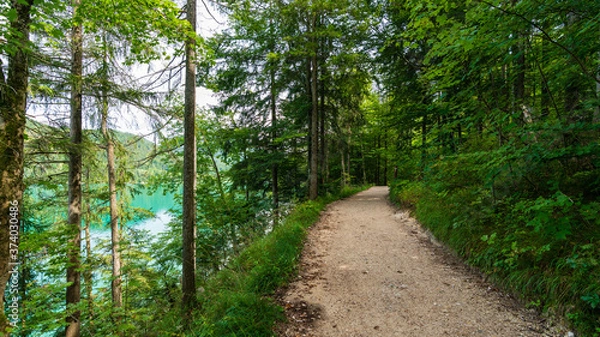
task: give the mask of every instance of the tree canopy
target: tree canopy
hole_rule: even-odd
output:
[[[72,1],[0,1],[0,211],[0,290],[6,293],[0,331],[17,335],[116,336],[217,335],[267,336],[278,313],[266,297],[292,274],[298,242],[282,238],[302,237],[290,223],[351,185],[390,185],[392,199],[408,209],[441,240],[500,285],[520,295],[530,306],[565,318],[581,335],[596,336],[600,333],[600,221],[600,147],[600,3],[589,0],[541,1],[525,0],[373,0],[227,0],[215,3],[178,3],[167,0],[122,1],[82,0]],[[136,208],[134,200],[144,194],[164,193],[174,200],[164,231],[156,235],[132,225],[136,220],[154,217],[152,210]],[[212,36],[200,36],[196,30],[209,20],[195,14],[205,7],[225,18],[226,23]],[[124,124],[123,119],[150,119],[154,131],[142,135]],[[208,106],[194,95],[200,85],[212,90],[219,103]],[[20,261],[17,286],[11,286],[11,262]],[[233,276],[233,268],[250,275],[247,282]],[[268,253],[277,252],[291,261],[270,260]],[[18,316],[11,316],[13,303],[18,303]],[[251,315],[264,309],[264,321]]]

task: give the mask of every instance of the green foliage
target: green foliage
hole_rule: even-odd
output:
[[[229,16],[229,25],[205,44],[180,17],[182,12],[172,1],[83,1],[73,20],[64,2],[34,2],[30,94],[43,104],[50,119],[58,119],[69,102],[68,32],[75,22],[84,24],[86,33],[85,100],[90,110],[106,94],[111,109],[134,105],[169,123],[159,134],[160,145],[116,132],[117,174],[122,223],[150,215],[131,204],[130,197],[143,190],[164,191],[180,201],[182,162],[181,104],[168,78],[149,76],[148,87],[140,88],[131,77],[131,64],[154,67],[156,60],[177,60],[183,40],[195,39],[200,50],[201,83],[216,91],[221,103],[211,111],[198,112],[197,258],[199,279],[203,288],[193,334],[204,336],[271,336],[273,322],[283,316],[269,296],[294,274],[306,227],[317,219],[320,209],[335,195],[351,193],[350,183],[390,183],[394,200],[411,209],[434,234],[502,284],[526,297],[532,307],[564,314],[583,335],[600,336],[599,262],[600,256],[600,170],[598,76],[600,44],[599,4],[592,1],[565,1],[542,4],[533,0],[451,1],[424,0],[275,2],[227,1],[218,7]],[[81,308],[86,335],[185,336],[178,309],[180,304],[181,221],[177,203],[168,230],[153,239],[149,233],[125,227],[123,233],[124,309],[114,310],[108,290],[111,276],[109,242],[100,240],[85,257],[82,269],[87,272]],[[23,297],[28,324],[21,332],[27,336],[61,329],[66,313],[62,305],[65,285],[59,282],[66,266],[65,219],[68,127],[52,128],[29,120],[26,135],[26,186],[23,247],[27,284]],[[104,138],[96,132],[86,132],[81,149],[85,162],[84,212],[85,223],[100,224],[106,221],[108,191],[105,179]],[[16,16],[6,1],[0,5],[0,37],[0,59],[13,54],[16,39],[8,23]],[[298,206],[287,218],[288,209],[307,196],[309,161],[317,156],[319,192],[325,198]],[[149,92],[162,81],[169,81],[168,92]],[[313,107],[318,111],[318,131],[311,124]]]
[[[594,321],[598,311],[597,297],[600,286],[598,269],[600,233],[597,228],[598,202],[589,203],[580,197],[569,196],[559,191],[544,197],[531,198],[526,196],[517,197],[508,195],[498,201],[490,188],[484,188],[487,174],[450,175],[454,167],[466,167],[459,157],[446,159],[433,165],[437,168],[426,176],[434,179],[414,182],[398,182],[392,188],[392,194],[400,204],[414,207],[417,218],[434,233],[437,238],[444,241],[473,264],[492,276],[498,282],[536,303],[542,309],[554,308],[567,314],[578,328],[584,330],[599,323]],[[478,183],[477,176],[483,178]]]
[[[402,129],[398,134],[406,141],[396,144],[394,158],[398,168],[398,180],[392,183],[392,196],[401,204],[412,208],[418,219],[439,238],[507,288],[523,296],[533,307],[564,315],[582,335],[597,336],[600,324],[597,299],[600,276],[596,267],[599,256],[598,198],[600,189],[598,152],[599,118],[597,77],[600,28],[597,18],[600,8],[596,3],[571,1],[540,6],[536,1],[477,1],[471,2],[398,0],[389,2],[381,14],[388,21],[378,59],[390,109],[386,124]]]

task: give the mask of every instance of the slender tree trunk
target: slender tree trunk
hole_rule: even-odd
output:
[[[311,30],[313,34],[312,39],[312,45],[314,49],[311,56],[311,101],[312,105],[311,116],[311,156],[310,165],[309,188],[309,199],[314,201],[318,196],[318,144],[319,146],[318,137],[318,95],[317,91],[318,71],[317,48],[316,40],[317,38],[314,34],[316,34],[316,28],[317,14],[312,12],[311,26]]]
[[[308,136],[307,134],[308,142],[307,167],[307,174],[309,185],[309,192],[310,190],[310,184],[312,156],[313,156],[312,147],[313,138],[312,131],[312,105],[307,112],[308,126]],[[312,102],[312,87],[311,83],[312,75],[312,61],[310,57],[307,57],[306,62],[306,85],[307,101]]]
[[[244,177],[244,183],[245,201],[248,202],[249,200],[249,182],[247,176],[249,175],[245,174]],[[247,171],[248,169],[248,165],[246,149],[244,148],[242,151],[242,155],[244,166],[244,170]]]
[[[366,159],[364,147],[364,143],[362,139],[359,139],[360,145],[361,161],[362,179],[362,183],[365,184],[366,184],[367,180],[366,169]]]
[[[8,55],[8,73],[6,79],[4,73],[0,69],[0,212],[0,272],[0,295],[5,293],[6,286],[11,274],[9,270],[15,266],[10,264],[16,262],[9,253],[9,248],[11,241],[11,230],[19,230],[19,223],[24,186],[23,182],[24,138],[26,115],[27,90],[29,75],[29,55],[27,50],[29,42],[30,13],[32,8],[33,0],[25,1],[12,1],[11,5],[16,15],[10,23],[11,30],[16,33],[13,39],[14,47]],[[4,313],[5,303],[4,296],[0,296],[0,335],[4,335],[9,323]]]
[[[514,72],[514,78],[512,82],[512,88],[511,111],[513,117],[517,123],[521,124],[525,121],[528,108],[525,105],[524,97],[525,98],[525,51],[523,40],[525,35],[520,31],[514,31],[513,34],[517,41],[510,49],[510,53],[516,56],[516,59],[513,64],[512,68]],[[516,6],[518,0],[511,0],[511,5]]]
[[[540,60],[544,60],[544,54],[547,47],[548,42],[544,40],[540,42],[540,53],[535,62],[536,67],[538,71],[540,78],[541,95],[540,100],[540,119],[544,120],[550,116],[550,108],[552,107],[555,111],[556,116],[560,121],[561,117],[561,114],[557,107],[556,102],[550,89],[548,80],[545,74],[541,64]]]
[[[377,134],[376,145],[377,152],[376,163],[376,185],[380,187],[381,179],[380,175],[381,167],[381,156],[380,152],[381,146],[381,135]]]
[[[71,109],[70,128],[71,148],[69,152],[69,172],[68,193],[69,197],[68,222],[68,228],[69,238],[67,256],[68,260],[67,271],[67,278],[68,286],[66,292],[66,306],[68,313],[67,318],[66,337],[80,337],[80,311],[71,308],[79,304],[81,296],[81,284],[80,273],[81,263],[80,259],[81,241],[81,211],[82,192],[81,188],[82,160],[81,148],[82,142],[82,98],[83,54],[82,48],[83,29],[81,24],[75,24],[72,29],[72,57],[71,74],[72,78],[71,99]],[[81,0],[73,0],[74,16],[78,8]]]
[[[346,184],[350,185],[351,183],[352,185],[351,158],[351,147],[352,135],[352,131],[350,127],[348,127],[348,139],[346,151],[347,156],[346,165],[347,175]]]
[[[514,68],[515,68],[515,77],[513,85],[513,112],[515,117],[518,118],[519,123],[526,122],[531,118],[529,111],[529,107],[526,106],[525,99],[525,73],[526,69],[525,58],[525,49],[522,42],[518,42],[513,51],[517,56]],[[522,34],[518,34],[516,35],[522,38]]]
[[[276,61],[271,61],[269,65],[270,85],[270,99],[271,121],[271,138],[272,164],[271,168],[272,182],[272,197],[273,219],[273,224],[277,226],[279,215],[279,197],[278,174],[278,157],[277,134],[277,109],[276,105],[277,101],[276,78]],[[271,39],[269,45],[269,49],[272,53],[276,52],[275,43],[275,36],[273,19],[269,17],[269,28]],[[271,8],[275,6],[271,1],[270,3]]]
[[[107,88],[103,88],[101,95],[101,131],[103,135],[106,146],[107,165],[107,169],[109,193],[109,206],[112,249],[112,280],[111,284],[113,307],[118,308],[122,307],[122,292],[120,242],[119,215],[117,200],[115,165],[116,160],[115,156],[114,141],[110,133],[108,126],[108,116],[109,110]],[[104,66],[106,72],[108,65],[108,57],[106,49],[104,52]],[[108,74],[105,72],[103,81],[108,82]]]
[[[196,300],[196,204],[195,200],[196,182],[196,147],[195,124],[196,94],[196,57],[194,40],[190,39],[186,43],[185,99],[184,118],[184,153],[183,176],[183,226],[182,235],[183,245],[182,258],[183,262],[182,271],[182,291],[183,295],[182,302],[185,323],[187,327],[191,322],[191,312]],[[196,30],[196,0],[187,0],[187,19],[195,33]]]
[[[341,154],[340,152],[341,164],[341,188],[343,189],[346,185],[346,172],[345,157],[345,153],[343,143],[344,142],[340,141],[340,146]]]
[[[213,169],[215,173],[216,178],[219,191],[223,205],[226,206],[227,212],[230,213],[233,211],[230,208],[224,188],[223,183],[219,169],[215,158],[214,153],[210,147],[205,134],[203,132],[204,145],[207,153],[211,161]],[[232,250],[234,255],[238,252],[237,230],[236,225],[231,223],[230,228],[230,233],[232,246]]]
[[[324,71],[324,67],[320,67],[321,76],[321,80],[319,80],[319,94],[320,98],[319,101],[320,105],[319,110],[319,124],[320,142],[319,161],[318,165],[320,170],[320,182],[321,186],[325,186],[326,182],[326,163],[325,165],[326,157],[326,137],[325,114],[325,90]]]
[[[383,185],[386,186],[388,185],[388,158],[387,153],[388,143],[387,134],[387,130],[384,130],[384,176],[384,180]]]
[[[279,195],[278,180],[278,161],[276,158],[278,150],[278,147],[276,143],[277,135],[277,126],[276,103],[276,97],[277,95],[275,87],[275,70],[272,65],[270,72],[270,105],[271,111],[271,135],[273,156],[272,171],[272,198],[273,208],[274,224],[277,224],[278,218]]]

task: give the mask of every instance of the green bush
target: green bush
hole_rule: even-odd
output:
[[[555,185],[543,190],[539,189],[529,192],[522,187],[511,186],[517,176],[534,182],[535,177],[527,178],[526,167],[512,166],[512,170],[506,170],[506,153],[497,156],[504,158],[495,160],[494,153],[489,152],[487,162],[482,154],[470,154],[444,158],[428,167],[423,179],[414,181],[397,181],[392,184],[391,199],[403,206],[411,208],[419,221],[439,239],[447,244],[470,263],[488,274],[500,285],[522,296],[523,300],[540,309],[564,315],[581,334],[587,336],[600,336],[600,220],[599,216],[600,204],[582,195],[567,195]]]

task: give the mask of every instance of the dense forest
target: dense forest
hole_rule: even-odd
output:
[[[600,2],[589,0],[540,1],[534,0],[338,0],[175,2],[167,0],[74,0],[70,1],[4,0],[0,1],[0,250],[1,334],[20,336],[271,336],[274,322],[282,318],[281,309],[268,297],[294,274],[306,227],[316,220],[324,204],[357,190],[349,187],[369,184],[390,185],[392,200],[411,210],[435,236],[529,306],[571,326],[582,336],[600,336]],[[158,235],[132,224],[154,216],[153,210],[135,206],[133,198],[157,192],[174,198],[170,221]],[[197,87],[211,88],[219,102],[207,107],[197,94]],[[224,20],[216,33],[204,37],[197,29],[212,20]],[[136,132],[131,120],[150,125],[150,132]]]

